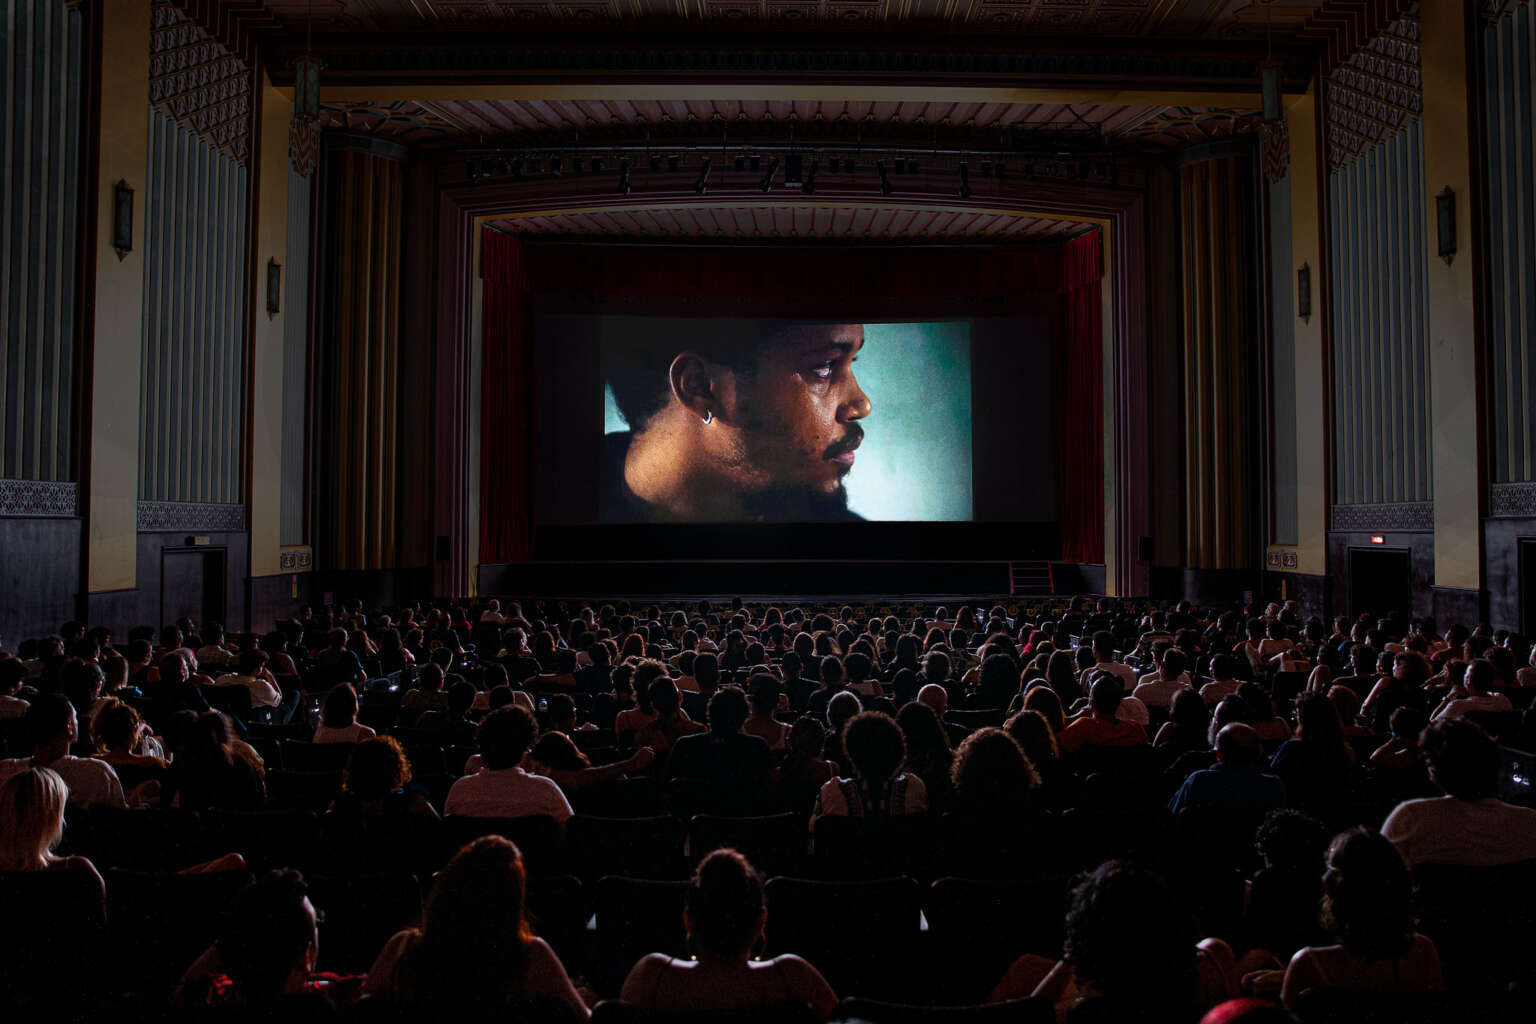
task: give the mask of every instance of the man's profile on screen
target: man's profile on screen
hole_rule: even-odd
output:
[[[844,478],[852,469],[872,404],[857,382],[852,365],[864,341],[862,324],[659,320],[652,334],[615,341],[605,349],[605,370],[619,410],[632,430],[605,438],[602,519],[608,522],[846,521],[861,518],[848,509]]]

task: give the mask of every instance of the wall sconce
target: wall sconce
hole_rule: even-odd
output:
[[[1457,251],[1456,226],[1455,192],[1447,185],[1436,197],[1438,254],[1450,266]]]
[[[133,248],[133,203],[134,189],[124,180],[120,180],[114,187],[113,210],[113,245],[120,262]]]
[[[281,281],[281,265],[273,259],[269,258],[266,281],[266,309],[269,319],[275,317],[280,311]]]
[[[1298,315],[1305,322],[1309,320],[1312,312],[1311,274],[1309,264],[1305,263],[1297,270],[1297,293]]]

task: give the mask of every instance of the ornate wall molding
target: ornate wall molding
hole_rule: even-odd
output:
[[[1518,5],[1530,3],[1530,0],[1480,0],[1480,5],[1484,18],[1491,23],[1509,13]]]
[[[40,481],[11,479],[0,479],[0,516],[29,517],[73,517],[77,515],[78,501],[78,485],[73,482]]]
[[[1536,518],[1536,482],[1494,484],[1490,486],[1489,505],[1488,513],[1490,517],[1521,518]]]
[[[1285,178],[1289,171],[1290,149],[1288,123],[1283,120],[1276,122],[1263,124],[1260,130],[1260,151],[1261,165],[1266,181],[1272,184],[1278,183]]]
[[[1363,532],[1372,531],[1395,532],[1431,532],[1434,528],[1434,502],[1398,502],[1382,504],[1349,504],[1332,506],[1331,529],[1337,532]]]
[[[1330,170],[1335,171],[1368,152],[1373,147],[1419,119],[1423,102],[1418,19],[1416,15],[1401,18],[1369,41],[1329,74],[1327,86],[1327,144]]]
[[[201,28],[169,0],[156,0],[153,9],[151,44],[150,101],[201,138],[244,165],[248,161],[252,84],[249,66]]]
[[[245,506],[237,504],[218,504],[177,502],[139,501],[137,512],[137,527],[140,532],[171,532],[194,531],[221,532],[242,532],[246,529]]]

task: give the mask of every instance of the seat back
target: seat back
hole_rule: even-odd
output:
[[[293,868],[306,871],[321,863],[326,852],[317,815],[310,811],[288,810],[240,812],[242,811],[207,811],[202,817],[207,826],[208,842],[221,853],[238,852],[244,857],[249,868],[258,874],[270,869]]]
[[[1434,940],[1442,961],[1447,990],[1501,989],[1510,982],[1529,977],[1529,965],[1536,956],[1536,859],[1492,867],[1467,867],[1458,865],[1423,863],[1413,867],[1420,930]]]
[[[905,875],[925,880],[932,878],[938,850],[936,824],[926,814],[883,818],[863,818],[828,814],[815,821],[812,867],[818,877],[833,879],[860,879]]]
[[[0,928],[0,1003],[8,1010],[7,1019],[67,1019],[75,1010],[84,1007],[110,980],[100,968],[105,948],[106,919],[101,889],[94,874],[81,870],[25,872],[0,872],[0,910],[7,924]]]
[[[341,793],[344,773],[339,771],[319,772],[284,771],[268,771],[265,776],[269,808],[276,809],[310,811],[318,814],[327,810],[333,801]]]
[[[567,834],[572,863],[578,875],[590,882],[605,875],[622,873],[633,878],[673,879],[682,877],[685,867],[683,856],[686,828],[678,819],[665,815],[643,818],[610,818],[576,815],[567,822]]]
[[[526,869],[530,874],[547,872],[553,868],[558,859],[561,848],[561,829],[555,819],[547,815],[535,815],[512,818],[482,818],[455,815],[443,818],[443,836],[446,846],[444,861],[451,858],[458,849],[483,836],[499,835],[513,842],[521,852]]]
[[[600,995],[616,997],[628,972],[640,958],[654,952],[680,957],[687,957],[687,944],[683,921],[683,911],[688,885],[686,881],[664,881],[608,876],[596,882],[594,901],[597,956],[594,981]]]
[[[317,875],[307,878],[311,902],[326,915],[320,934],[318,970],[339,973],[366,973],[385,944],[396,932],[420,923],[422,907],[421,888],[415,875],[395,872],[379,874]]]
[[[218,939],[226,913],[252,878],[247,870],[194,874],[173,874],[112,869],[105,874],[113,960],[124,989],[165,1000],[188,966]]]
[[[871,1024],[935,1024],[939,1022],[960,1021],[970,1024],[1054,1024],[1055,1014],[1051,1001],[1043,998],[1018,999],[993,1004],[961,1006],[925,1006],[883,1002],[864,998],[853,997],[841,1000],[837,1010],[836,1020],[856,1020]]]
[[[936,965],[945,978],[945,993],[956,1000],[981,1002],[1018,956],[1028,953],[1059,960],[1064,940],[1064,922],[1071,884],[1070,876],[1056,875],[1017,881],[990,881],[949,877],[936,880],[926,894],[925,907],[931,948],[941,962]]]
[[[353,743],[314,743],[291,739],[282,741],[282,766],[286,771],[305,772],[340,772],[345,770],[353,749]]]
[[[911,993],[920,928],[919,884],[907,877],[860,881],[825,881],[779,877],[769,881],[764,890],[767,907],[766,945],[768,955],[797,953],[817,967],[835,991],[849,993],[869,992],[888,993],[900,999]]]
[[[670,1011],[649,1009],[615,1000],[604,1000],[594,1008],[591,1019],[596,1024],[815,1024],[818,1018],[807,1003],[789,1003],[758,1007],[711,1010]]]
[[[809,835],[801,816],[792,812],[766,816],[736,817],[698,815],[690,821],[688,833],[689,860],[696,863],[713,850],[727,846],[742,852],[765,877],[800,874],[807,858]]]

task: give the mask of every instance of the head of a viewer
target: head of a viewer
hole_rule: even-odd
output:
[[[1154,874],[1142,865],[1110,860],[1079,880],[1072,892],[1065,924],[1064,960],[1071,965],[1078,979],[1108,1001],[1135,1005],[1138,1013],[1152,1015],[1176,1007],[1186,1013],[1196,982],[1195,926],[1184,903]]]
[[[539,731],[533,713],[515,704],[494,711],[485,717],[479,728],[478,745],[485,766],[493,771],[516,767],[530,748]]]
[[[411,973],[419,996],[459,1000],[472,1005],[505,1005],[509,987],[518,981],[533,935],[526,916],[526,867],[517,846],[502,836],[482,836],[459,850],[437,877],[423,907],[420,956]]]
[[[1102,671],[1093,678],[1090,694],[1090,701],[1094,714],[1101,718],[1109,720],[1115,719],[1119,707],[1125,696],[1123,682],[1115,675]]]
[[[937,716],[941,719],[948,709],[948,691],[941,685],[931,682],[924,685],[918,690],[916,699],[931,708]]]
[[[240,894],[225,930],[216,943],[220,962],[242,998],[248,1002],[265,1002],[300,990],[314,965],[318,950],[317,917],[301,873],[291,870],[272,870],[256,880]]]
[[[1256,766],[1262,762],[1264,753],[1262,741],[1254,729],[1245,723],[1236,722],[1223,726],[1217,734],[1215,747],[1218,761],[1224,766],[1234,768]]]
[[[1463,801],[1477,801],[1498,795],[1500,759],[1497,746],[1484,730],[1474,723],[1464,720],[1452,719],[1431,723],[1422,733],[1421,745],[1429,765],[1431,778],[1449,795]]]
[[[1336,836],[1327,851],[1323,888],[1321,923],[1350,952],[1373,959],[1391,959],[1407,953],[1414,939],[1413,886],[1410,874],[1395,846],[1380,834],[1358,826]]]
[[[700,957],[745,962],[762,934],[766,918],[762,879],[745,857],[733,849],[723,848],[709,854],[699,863],[685,896],[684,923],[691,947]]]
[[[727,735],[739,732],[748,718],[749,710],[747,698],[740,687],[732,685],[720,688],[710,699],[706,707],[706,715],[709,731],[715,735]]]
[[[32,767],[13,776],[0,786],[0,820],[6,823],[4,830],[0,830],[0,871],[24,871],[46,869],[49,856],[62,838],[68,787],[57,773],[48,768]]]
[[[654,328],[642,328],[608,353],[606,372],[618,409],[635,434],[634,446],[649,447],[686,492],[669,512],[675,517],[691,518],[686,505],[724,494],[736,497],[745,513],[783,519],[828,505],[847,508],[843,482],[864,432],[859,422],[871,413],[871,402],[856,380],[853,363],[865,340],[862,324],[698,320],[657,322]]]
[[[866,711],[853,716],[847,723],[842,732],[844,750],[860,781],[870,788],[881,786],[898,772],[906,756],[905,739],[898,725],[891,717],[880,712]]]

